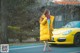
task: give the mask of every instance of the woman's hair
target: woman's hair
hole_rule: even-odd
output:
[[[47,9],[46,8],[43,14],[45,14],[43,15],[50,14],[50,11]]]
[[[46,14],[50,14],[50,11],[44,6],[42,6],[40,10],[44,15]]]

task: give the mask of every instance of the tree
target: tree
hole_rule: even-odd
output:
[[[1,34],[1,44],[5,44],[8,43],[8,42],[7,29],[8,24],[7,21],[8,21],[7,18],[6,14],[7,16],[6,10],[5,6],[6,8],[5,4],[6,6],[6,0],[1,0],[1,27],[2,25]]]

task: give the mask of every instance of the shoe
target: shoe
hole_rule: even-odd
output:
[[[46,50],[43,50],[43,52],[46,52]]]
[[[51,52],[53,50],[49,49],[48,52]]]

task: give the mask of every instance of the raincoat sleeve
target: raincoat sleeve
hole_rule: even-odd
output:
[[[47,19],[46,18],[42,18],[42,21],[40,18],[40,24],[45,25],[47,23]]]
[[[54,20],[54,16],[50,16],[52,17],[51,29],[52,32],[54,29],[53,24]]]

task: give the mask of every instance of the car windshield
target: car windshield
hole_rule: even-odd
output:
[[[80,28],[80,21],[72,21],[74,22],[70,22],[63,27],[65,28]]]

